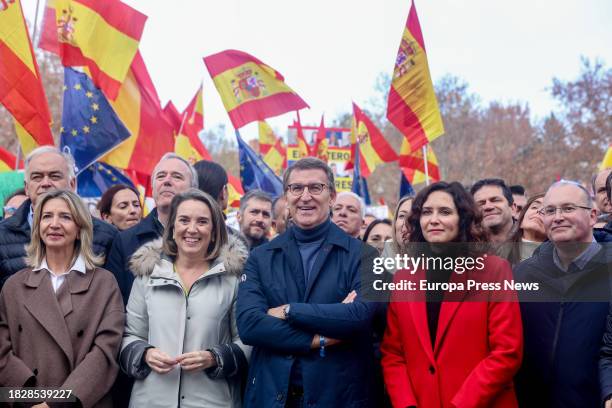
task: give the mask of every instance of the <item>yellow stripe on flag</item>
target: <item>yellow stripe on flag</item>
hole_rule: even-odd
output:
[[[230,111],[247,101],[259,100],[272,95],[284,92],[293,93],[290,87],[283,82],[274,77],[274,73],[253,62],[247,62],[247,63],[225,71],[217,75],[213,79],[214,83],[220,94],[226,110]],[[241,83],[243,77],[252,76],[257,82],[258,95],[249,94],[247,95]]]
[[[6,10],[0,10],[0,41],[4,42],[33,74],[38,77],[29,44],[25,39],[29,38],[26,26],[23,23],[23,16],[20,0],[16,0],[11,5],[10,1]]]
[[[28,133],[26,129],[24,129],[18,121],[14,120],[15,129],[18,140],[20,144],[23,155],[26,156],[33,150],[39,146],[33,137]]]
[[[181,134],[176,137],[175,142],[175,153],[192,164],[203,159],[203,158],[199,153],[192,145],[188,137]]]
[[[612,168],[612,146],[611,144],[608,148],[606,153],[600,165],[600,170],[602,170],[608,168]]]
[[[70,0],[54,0],[57,23],[63,18],[63,11],[68,10],[71,14],[74,27],[72,44],[80,49],[84,56],[95,61],[100,70],[110,77],[120,82],[124,81],[130,65],[138,49],[139,41],[128,36],[106,22],[103,17],[91,9],[77,2]]]
[[[124,82],[119,90],[119,94],[115,101],[109,100],[109,101],[115,112],[129,131],[131,136],[101,159],[109,165],[124,169],[128,167],[136,143],[140,134],[141,108],[141,93],[133,73],[129,71]]]

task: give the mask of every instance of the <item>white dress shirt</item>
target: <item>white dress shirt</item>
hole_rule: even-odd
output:
[[[62,272],[52,272],[47,264],[46,257],[43,260],[40,266],[32,270],[36,271],[44,269],[47,270],[50,275],[52,286],[55,293],[57,293],[58,290],[64,282],[67,275],[72,271],[76,271],[84,274],[86,273],[86,269],[84,261],[81,255],[79,255],[75,262],[68,271]]]

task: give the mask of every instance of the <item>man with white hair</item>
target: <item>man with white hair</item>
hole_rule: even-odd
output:
[[[9,276],[26,267],[25,261],[26,251],[25,247],[30,243],[33,212],[40,195],[52,190],[63,189],[76,191],[76,177],[74,167],[74,158],[68,153],[62,152],[55,146],[41,146],[30,152],[25,159],[25,170],[24,181],[25,191],[28,199],[22,203],[13,216],[0,223],[0,288]],[[93,222],[93,249],[96,254],[105,257],[109,251],[117,232],[116,228],[94,217]]]
[[[532,257],[519,264],[515,269],[515,279],[525,285],[530,284],[532,291],[519,291],[524,333],[524,354],[523,363],[516,380],[518,401],[520,406],[537,407],[581,407],[602,406],[602,395],[606,400],[612,393],[612,381],[600,374],[602,363],[598,366],[611,293],[610,269],[612,256],[606,237],[594,236],[593,227],[596,221],[596,211],[590,194],[583,186],[575,182],[562,180],[553,184],[546,192],[540,212],[549,241],[542,243],[535,251]]]
[[[169,216],[171,202],[174,196],[189,189],[198,187],[198,179],[196,171],[190,163],[174,153],[166,153],[160,160],[154,169],[151,180],[154,200],[156,208],[138,224],[118,234],[107,259],[105,267],[114,274],[118,282],[125,304],[127,304],[134,278],[128,264],[131,256],[143,245],[162,236]]]
[[[364,221],[365,213],[365,204],[362,198],[352,192],[342,192],[337,194],[336,200],[332,208],[332,220],[334,223],[351,237],[358,238],[360,233],[361,227]]]

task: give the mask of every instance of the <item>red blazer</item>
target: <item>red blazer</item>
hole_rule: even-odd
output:
[[[388,311],[386,332],[381,347],[384,378],[393,406],[399,408],[414,406],[419,408],[476,407],[490,407],[501,408],[518,406],[514,391],[513,378],[521,365],[523,339],[519,304],[515,301],[493,301],[491,297],[499,296],[500,292],[484,291],[480,301],[444,301],[441,306],[435,344],[432,350],[427,318],[425,301],[398,301],[401,296],[397,291],[393,293]],[[475,276],[471,273],[486,273],[487,280],[500,282],[513,279],[510,265],[499,257],[488,255],[485,259],[484,271],[470,271],[460,275],[453,272],[450,282],[465,282]],[[411,276],[406,270],[396,273],[395,281],[424,279],[425,273],[421,271]],[[505,294],[516,300],[516,294],[511,291]]]

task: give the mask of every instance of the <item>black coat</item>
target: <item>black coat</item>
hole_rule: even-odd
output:
[[[31,230],[28,220],[28,216],[31,204],[31,202],[28,198],[19,208],[13,216],[0,222],[0,289],[8,277],[26,267],[25,259],[26,253],[26,246],[30,243],[31,235]],[[109,253],[112,243],[118,232],[115,227],[107,223],[96,218],[93,218],[93,249],[95,254],[105,256]]]
[[[566,273],[557,268],[553,260],[553,243],[545,242],[535,251],[533,256],[517,266],[514,272],[516,281],[539,283],[538,295],[527,301],[523,298],[521,303],[524,337],[524,357],[522,366],[516,378],[517,394],[520,407],[592,407],[601,406],[598,361],[608,313],[611,288],[610,275],[612,256],[610,245],[600,242],[602,247],[583,269]]]
[[[129,261],[131,256],[143,245],[162,236],[164,229],[157,217],[157,210],[155,209],[139,223],[126,230],[119,233],[114,241],[111,249],[106,259],[106,263],[104,268],[112,272],[116,278],[125,304],[127,304],[134,279],[134,275],[129,268]]]

